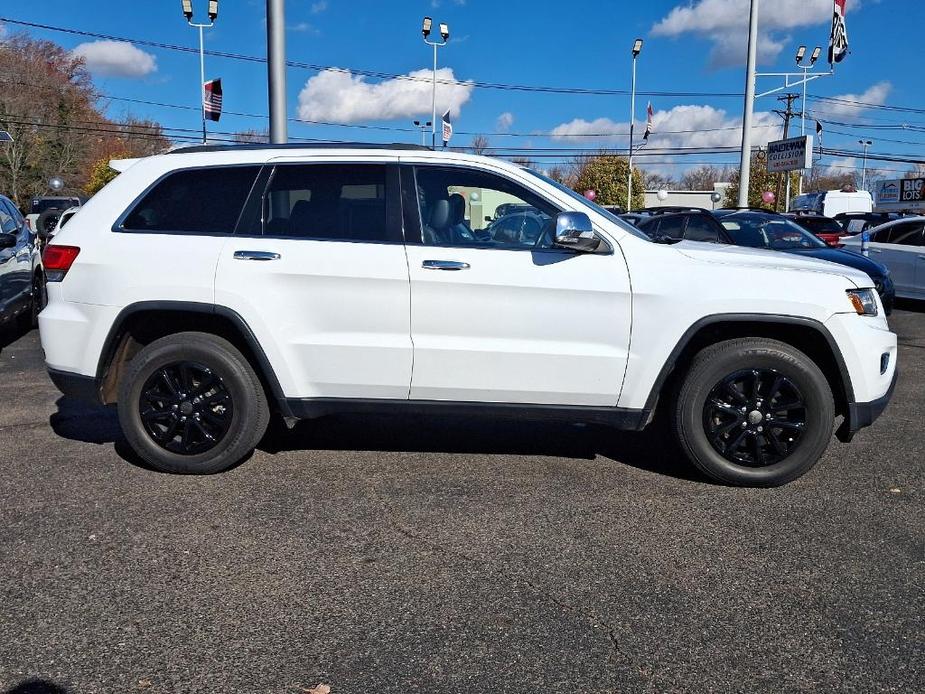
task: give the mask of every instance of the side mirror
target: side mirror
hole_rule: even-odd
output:
[[[4,249],[14,247],[17,243],[17,238],[16,234],[10,233],[0,233],[0,249]]]
[[[558,214],[556,220],[555,245],[561,247],[583,252],[595,252],[601,244],[601,239],[595,235],[590,219],[584,212],[566,211]]]

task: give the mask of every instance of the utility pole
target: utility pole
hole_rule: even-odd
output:
[[[755,93],[757,47],[758,37],[758,14],[759,0],[750,0],[748,46],[742,130],[742,140],[740,156],[740,176],[737,206],[744,208],[748,206],[748,195],[750,180],[751,148],[751,133]]]
[[[288,142],[287,124],[286,83],[285,13],[284,8],[285,0],[267,0],[267,34],[269,122],[270,143],[280,144]]]
[[[781,102],[786,102],[786,110],[775,110],[775,113],[782,116],[784,120],[783,133],[782,138],[787,140],[789,132],[789,123],[794,114],[792,107],[794,101],[799,98],[799,94],[788,93],[776,98]],[[784,211],[788,213],[790,201],[791,190],[790,171],[782,172],[786,178],[785,197]],[[778,179],[776,190],[776,199],[779,200],[781,190],[781,178]]]

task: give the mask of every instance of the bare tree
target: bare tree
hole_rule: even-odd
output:
[[[248,129],[235,132],[231,139],[236,143],[245,144],[263,144],[269,142],[269,134],[267,130]]]
[[[487,154],[486,153],[489,147],[489,139],[485,136],[481,134],[474,136],[470,146],[472,153],[479,155]]]
[[[653,171],[648,171],[642,170],[644,185],[646,190],[669,189],[676,187],[677,185],[676,181],[669,176]]]
[[[721,167],[710,165],[703,165],[689,170],[680,178],[680,187],[684,190],[713,191],[715,182],[728,182],[732,175],[732,171],[727,167]]]
[[[535,168],[535,162],[526,156],[516,156],[511,159],[512,163],[528,168]]]

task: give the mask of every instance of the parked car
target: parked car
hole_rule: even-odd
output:
[[[792,201],[789,210],[813,212],[832,218],[841,213],[860,212],[864,213],[871,212],[873,208],[873,201],[871,195],[868,191],[845,190],[843,189],[809,193],[797,196]]]
[[[899,219],[903,215],[896,213],[870,212],[865,213],[859,212],[853,213],[839,213],[834,218],[836,222],[840,225],[847,235],[853,235],[861,233],[861,232],[886,223],[895,219]]]
[[[67,209],[83,205],[87,199],[81,196],[44,196],[32,198],[30,206],[30,210],[26,217],[27,222],[32,230],[42,238],[53,231],[61,214]]]
[[[50,241],[70,220],[81,208],[80,207],[74,206],[63,211],[58,218],[56,223],[52,231],[46,234],[44,241],[46,243]]]
[[[262,437],[271,415],[310,419],[333,413],[446,413],[591,422],[637,431],[648,425],[661,403],[681,449],[701,471],[726,484],[774,487],[800,477],[818,461],[830,442],[836,415],[844,417],[836,434],[844,441],[881,414],[894,388],[897,347],[869,275],[842,265],[727,245],[687,242],[660,245],[594,203],[547,177],[501,160],[405,145],[197,146],[139,160],[108,185],[46,247],[50,302],[40,317],[42,344],[52,381],[66,394],[116,404],[126,441],[145,462],[163,471],[201,474],[222,471],[244,459]],[[465,202],[495,200],[520,200],[553,221],[535,240],[523,237],[491,242],[443,232],[461,217],[449,200],[465,189]]]
[[[872,280],[881,300],[886,316],[892,312],[895,296],[894,279],[886,266],[851,249],[833,248],[814,235],[795,223],[789,218],[778,213],[750,212],[721,213],[720,220],[737,245],[768,249],[840,264],[866,273]]]
[[[656,242],[669,243],[686,240],[716,243],[733,243],[732,239],[713,214],[706,209],[693,207],[657,207],[640,210],[640,217],[634,224]]]
[[[816,213],[811,212],[809,213],[791,213],[783,215],[815,235],[827,244],[834,247],[839,247],[842,238],[848,235],[846,231],[840,226],[836,220]]]
[[[910,216],[900,218],[869,230],[869,252],[871,257],[890,269],[895,286],[896,295],[903,298],[925,299],[925,230],[925,216]],[[845,247],[857,251],[861,251],[862,237],[858,235],[845,240]]]
[[[41,258],[36,237],[15,205],[9,198],[0,195],[0,324],[17,318],[25,328],[37,326],[37,315],[45,306],[45,284]]]

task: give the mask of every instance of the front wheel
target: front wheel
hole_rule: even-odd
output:
[[[764,487],[780,486],[800,477],[813,467],[825,451],[832,436],[835,413],[831,388],[818,366],[804,353],[788,344],[770,339],[742,338],[718,343],[702,350],[694,359],[678,393],[674,410],[674,429],[681,446],[695,466],[711,478],[728,485]]]
[[[123,433],[132,449],[152,467],[165,472],[188,474],[210,474],[225,470],[235,465],[251,453],[265,432],[269,419],[269,409],[263,387],[249,362],[230,342],[213,335],[195,332],[185,332],[161,338],[144,347],[129,363],[119,387],[118,412]]]

